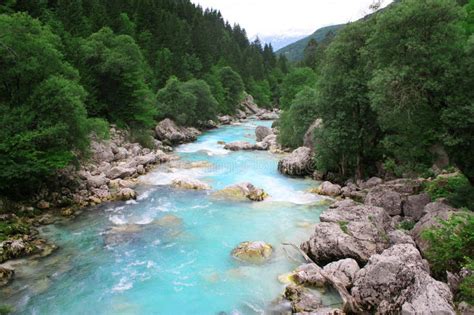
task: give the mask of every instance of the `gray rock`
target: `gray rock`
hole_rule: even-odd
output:
[[[114,159],[114,154],[111,146],[110,141],[99,142],[94,140],[95,141],[91,141],[91,145],[92,159],[97,162],[112,162]]]
[[[250,95],[248,94],[247,93],[241,103],[241,106],[244,110],[245,111],[250,114],[256,114],[260,112],[260,110],[256,103],[255,105],[254,98]]]
[[[371,189],[367,195],[365,199],[365,204],[374,206],[381,207],[386,210],[389,215],[393,216],[402,214],[402,198],[401,194],[389,188],[381,186],[376,187]]]
[[[335,197],[341,194],[341,186],[336,184],[334,184],[328,181],[325,181],[318,187],[317,192],[318,194],[323,195]]]
[[[268,136],[273,134],[273,132],[270,128],[263,126],[258,126],[255,131],[256,139],[257,143],[261,141]]]
[[[97,188],[107,184],[109,180],[106,178],[105,174],[101,173],[100,175],[92,176],[88,176],[86,182],[87,187],[90,188]]]
[[[431,278],[418,250],[411,244],[394,245],[379,255],[373,255],[365,267],[358,272],[351,292],[356,301],[367,311],[379,314],[395,313],[412,314],[430,314],[434,313],[447,314],[455,314],[452,305],[452,295],[447,285]]]
[[[369,189],[382,184],[383,182],[384,181],[380,178],[376,177],[373,177],[367,180],[367,181],[362,183],[361,186],[362,189]]]
[[[125,201],[135,199],[137,198],[137,194],[136,193],[133,189],[129,188],[121,188],[116,194],[116,198],[119,200]]]
[[[231,151],[252,150],[256,150],[257,149],[255,145],[248,142],[242,141],[238,141],[234,142],[228,143],[223,148]]]
[[[263,201],[268,195],[264,190],[256,187],[250,183],[240,183],[238,184],[232,185],[225,188],[214,193],[214,196],[221,198],[232,199],[243,200],[247,199],[253,201]]]
[[[431,199],[429,195],[425,193],[420,193],[422,194],[408,196],[406,200],[403,203],[403,215],[412,218],[417,222],[424,214],[424,209],[427,204],[431,202]]]
[[[280,117],[279,116],[276,112],[265,112],[259,116],[259,119],[264,120],[276,120]]]
[[[327,284],[327,280],[322,274],[323,269],[316,265],[317,264],[305,264],[300,266],[293,272],[292,277],[295,282],[300,285],[305,285],[319,287],[323,287]]]
[[[300,286],[289,285],[285,289],[285,297],[290,301],[292,305],[293,313],[297,313],[312,312],[322,307],[322,301],[320,295],[313,291],[307,288]]]
[[[200,132],[193,128],[180,127],[176,125],[173,121],[169,119],[165,119],[158,124],[155,129],[155,133],[157,138],[162,141],[167,141],[173,144],[177,144],[189,142],[194,141],[196,137]]]
[[[232,117],[228,115],[223,115],[225,116],[219,116],[218,119],[221,124],[227,125],[231,123],[233,119],[232,118]]]
[[[110,179],[115,179],[119,178],[124,179],[132,176],[136,173],[136,169],[132,168],[128,168],[117,166],[112,168],[111,168],[107,174],[107,177]]]
[[[347,289],[351,288],[357,272],[361,269],[354,259],[347,258],[349,259],[344,259],[328,264],[324,266],[323,270],[326,274],[331,276],[339,280]]]
[[[426,205],[423,211],[424,215],[416,224],[411,232],[414,239],[416,243],[422,254],[425,253],[429,246],[428,242],[422,238],[422,232],[429,228],[438,227],[440,226],[439,220],[445,220],[449,219],[451,215],[457,213],[457,210],[441,202],[433,202]]]
[[[210,190],[211,188],[208,184],[196,179],[188,178],[177,178],[179,179],[174,179],[172,182],[172,186],[176,188],[192,190]]]
[[[15,271],[13,269],[6,267],[0,265],[0,287],[6,285],[13,279]]]
[[[136,157],[135,159],[137,163],[137,165],[141,165],[146,166],[151,164],[155,164],[157,162],[158,158],[157,154],[153,152],[151,152],[145,155]]]
[[[391,245],[404,244],[409,244],[415,246],[417,246],[416,245],[412,237],[405,232],[401,230],[393,230],[388,233],[388,237]]]
[[[368,261],[369,257],[374,254],[382,252],[389,244],[388,236],[386,231],[390,228],[391,220],[383,208],[363,205],[353,205],[353,202],[341,202],[333,208],[330,208],[321,214],[320,219],[321,223],[317,224],[314,233],[308,241],[301,244],[302,251],[304,251],[319,264],[325,264],[345,258],[352,258],[362,264]]]
[[[313,165],[311,149],[305,147],[301,147],[293,151],[289,156],[288,156],[279,161],[278,166],[278,170],[283,174],[293,176],[302,176],[309,175],[313,173]]]
[[[128,158],[129,154],[127,150],[123,147],[118,147],[115,154],[114,159],[116,161],[123,160],[127,158]]]

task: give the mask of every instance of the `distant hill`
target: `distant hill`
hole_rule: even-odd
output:
[[[301,61],[304,57],[304,50],[310,40],[314,38],[316,41],[321,42],[325,37],[331,31],[335,32],[347,24],[340,24],[338,25],[334,25],[321,28],[316,31],[312,34],[291,44],[287,46],[282,48],[275,53],[281,55],[285,55],[289,61],[293,62],[296,61]]]

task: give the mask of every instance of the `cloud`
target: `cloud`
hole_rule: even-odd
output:
[[[375,0],[263,0],[190,0],[194,3],[200,5],[204,8],[213,8],[221,11],[223,17],[231,23],[237,23],[246,29],[249,36],[253,37],[257,35],[266,36],[284,35],[293,36],[310,34],[320,27],[336,24],[344,23],[356,20],[371,12],[369,7]],[[385,0],[384,4],[385,6],[393,0]]]

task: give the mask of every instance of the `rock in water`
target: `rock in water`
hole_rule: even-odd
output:
[[[322,301],[320,295],[314,291],[304,287],[300,286],[289,285],[285,289],[285,298],[291,302],[292,308],[293,313],[302,314],[307,314],[316,311],[322,307]]]
[[[186,178],[180,178],[178,179],[174,179],[172,182],[172,186],[176,188],[184,189],[197,190],[210,190],[211,188],[209,185],[201,181],[196,179]]]
[[[252,201],[263,201],[268,195],[264,190],[256,187],[250,183],[242,183],[229,186],[213,194],[217,197],[221,197],[231,199],[243,200],[248,199]]]
[[[311,149],[306,147],[300,147],[292,152],[290,155],[279,161],[278,166],[278,170],[283,174],[293,176],[303,176],[312,174],[313,170],[313,165]]]
[[[248,142],[242,141],[235,141],[237,142],[232,142],[225,145],[224,148],[225,149],[232,151],[251,150],[255,150],[257,149],[255,145]]]
[[[357,273],[351,293],[356,300],[366,311],[382,314],[455,314],[452,304],[452,294],[447,285],[430,277],[428,269],[419,252],[412,244],[400,244],[389,248],[379,255],[372,256],[366,266]]]
[[[257,264],[263,263],[267,261],[271,257],[273,250],[272,246],[262,241],[246,241],[248,242],[243,242],[238,245],[232,252],[232,256],[237,259],[245,262]]]
[[[256,137],[256,141],[259,142],[261,141],[268,136],[272,134],[273,134],[273,132],[270,128],[263,126],[258,126],[255,131]]]
[[[15,273],[14,270],[0,265],[0,287],[5,285],[9,283],[13,278]]]

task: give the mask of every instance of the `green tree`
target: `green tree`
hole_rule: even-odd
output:
[[[197,120],[196,113],[196,107],[197,99],[189,89],[185,90],[182,83],[175,77],[171,77],[164,88],[159,90],[157,94],[158,113],[159,119],[169,118],[181,125],[191,124]]]
[[[209,85],[205,81],[193,79],[183,84],[183,90],[192,94],[196,99],[195,111],[194,115],[198,120],[203,121],[212,120],[216,120],[216,117],[218,108],[218,104],[216,100],[212,94]],[[196,125],[197,121],[188,121],[188,124],[192,125]]]
[[[244,84],[240,75],[236,72],[230,67],[223,67],[218,71],[218,75],[223,88],[224,95],[223,100],[223,104],[221,104],[221,110],[223,114],[233,114],[237,109],[240,101],[241,101],[244,90]]]
[[[121,126],[127,126],[133,129],[140,129],[147,128],[153,125],[156,112],[153,95],[145,79],[148,66],[144,60],[140,50],[133,38],[127,35],[115,35],[110,28],[104,28],[93,34],[85,40],[82,46],[82,56],[80,63],[83,83],[89,93],[89,97],[87,101],[87,107],[89,114],[95,117],[102,117]]]
[[[304,136],[310,125],[314,122],[318,115],[317,96],[316,90],[308,87],[306,87],[298,93],[292,102],[290,109],[283,112],[279,121],[280,132],[278,136],[278,140],[284,147],[295,148],[302,146],[303,142]]]
[[[334,40],[326,50],[326,56],[321,69],[321,76],[318,84],[320,117],[323,121],[323,127],[316,130],[315,135],[317,168],[321,170],[337,172],[344,177],[355,176],[362,179],[370,171],[368,167],[372,167],[378,158],[377,149],[380,133],[376,120],[376,116],[370,105],[367,83],[370,79],[370,73],[366,71],[367,59],[363,51],[367,39],[373,28],[373,21],[361,21],[349,25],[339,31]]]
[[[305,87],[309,87],[314,88],[316,81],[316,76],[314,72],[311,68],[294,68],[285,78],[281,90],[281,94],[280,105],[282,109],[289,109],[290,105],[297,93]]]
[[[456,85],[458,65],[462,54],[462,30],[459,25],[462,11],[455,1],[447,0],[403,0],[378,16],[375,30],[368,42],[372,62],[370,66],[373,70],[373,77],[370,84],[372,108],[377,111],[379,124],[385,132],[384,145],[387,152],[395,158],[398,163],[413,169],[431,166],[433,158],[429,150],[432,146],[442,142],[442,133],[441,112],[447,107],[447,97]]]

